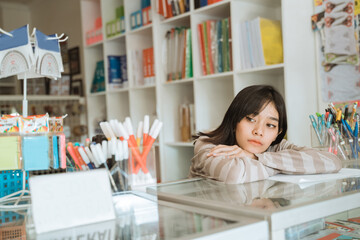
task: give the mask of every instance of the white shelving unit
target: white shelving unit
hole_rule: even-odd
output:
[[[269,84],[278,89],[284,95],[288,110],[288,131],[287,136],[289,140],[299,145],[310,145],[310,135],[308,119],[308,115],[317,111],[317,99],[315,63],[314,36],[308,23],[313,10],[311,1],[297,1],[296,4],[286,0],[226,0],[198,9],[194,9],[194,1],[190,0],[190,11],[170,19],[164,19],[156,13],[155,1],[152,0],[152,24],[130,31],[129,19],[132,12],[140,9],[140,0],[81,0],[84,52],[89,129],[90,136],[94,135],[94,130],[99,120],[116,118],[123,121],[126,116],[130,116],[135,124],[146,114],[150,115],[151,121],[156,117],[165,122],[159,138],[158,146],[161,182],[186,178],[193,155],[193,144],[180,142],[178,107],[185,101],[195,104],[196,126],[196,131],[204,131],[216,128],[221,122],[225,112],[235,95],[244,87],[255,84]],[[280,20],[282,24],[284,53],[284,63],[250,70],[242,70],[240,60],[240,25],[242,21],[254,19],[258,16]],[[197,31],[197,24],[210,19],[222,19],[227,17],[231,18],[232,54],[233,70],[228,72],[202,76],[201,69]],[[172,27],[186,26],[191,28],[192,36],[193,78],[166,82],[166,74],[163,67],[162,50],[166,32]],[[156,82],[154,86],[146,86],[142,87],[134,86],[131,51],[136,49],[140,50],[154,46],[154,55]],[[108,84],[108,68],[107,55],[122,55],[126,53],[127,57],[127,67],[129,87],[125,89],[110,90]],[[106,39],[105,28],[106,22],[115,18],[115,8],[124,4],[126,30],[124,34]],[[105,65],[106,91],[102,93],[90,94],[90,90],[96,62],[103,59]],[[104,41],[86,47],[85,40],[85,32],[93,27],[94,19],[102,15]]]

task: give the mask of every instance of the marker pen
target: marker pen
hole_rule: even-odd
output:
[[[110,132],[109,132],[107,127],[105,123],[106,122],[100,122],[100,124],[99,124],[102,131],[107,139],[111,139],[111,137]]]
[[[106,161],[107,158],[108,160],[108,141],[104,140],[103,140],[101,144],[102,151],[101,151],[104,157],[105,161]]]
[[[75,163],[75,164],[80,170],[84,170],[83,169],[76,154],[75,153],[75,148],[74,150],[73,146],[71,142],[69,142],[66,148],[71,157]]]
[[[139,148],[141,143],[141,138],[143,130],[143,123],[141,120],[138,125],[136,139],[136,141]]]
[[[77,155],[79,162],[81,165],[83,169],[83,170],[87,170],[89,169],[87,165],[83,159],[82,158],[78,150],[79,146],[75,146],[74,148],[75,150],[75,154]]]
[[[95,161],[98,165],[97,167],[99,168],[103,167],[102,165],[101,156],[99,156],[103,154],[101,153],[102,152],[98,153],[96,145],[98,144],[91,144],[90,147],[91,151]]]
[[[150,129],[149,134],[148,136],[153,134],[155,128],[159,122],[159,120],[157,119],[155,119]],[[144,142],[143,145],[145,146],[149,145],[148,142],[150,138],[148,137],[144,145]]]
[[[89,147],[85,147],[85,151],[90,161],[94,164],[95,168],[98,168],[100,164],[98,163],[90,150]]]
[[[89,158],[88,157],[85,152],[85,151],[83,147],[79,147],[78,150],[78,151],[82,158],[89,168],[90,169],[94,169],[94,168],[90,162]]]
[[[314,130],[320,143],[320,145],[323,145],[322,140],[318,131],[317,126],[315,119],[313,115],[309,115],[309,117],[310,119]]]
[[[129,142],[132,142],[132,146],[133,145],[137,146],[137,143],[134,135],[133,128],[132,126],[130,117],[126,117],[125,120],[125,126],[129,135]]]
[[[143,146],[144,146],[147,140],[148,132],[149,134],[149,115],[145,115],[144,117],[143,126]]]

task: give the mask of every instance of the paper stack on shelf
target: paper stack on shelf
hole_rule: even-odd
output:
[[[240,52],[242,69],[246,69],[255,68],[275,64],[279,64],[283,62],[283,56],[282,37],[281,26],[280,21],[267,19],[259,17],[258,16],[255,20],[245,21],[240,24]]]
[[[166,37],[166,60],[164,57],[164,63],[166,71],[167,77],[167,81],[177,80],[182,79],[189,78],[193,77],[192,60],[191,28],[181,27],[179,28],[174,28],[167,32]]]
[[[201,66],[203,75],[206,75],[230,71],[232,70],[231,41],[231,27],[230,18],[226,18],[221,20],[208,20],[202,23],[198,24],[197,28],[198,32],[198,36],[201,62]]]

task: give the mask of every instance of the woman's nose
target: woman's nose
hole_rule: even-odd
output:
[[[262,131],[261,127],[256,126],[253,130],[253,134],[258,136],[262,136],[263,135],[263,131]]]

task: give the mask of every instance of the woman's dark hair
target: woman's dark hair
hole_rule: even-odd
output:
[[[281,142],[285,135],[287,130],[287,124],[286,109],[284,100],[280,93],[271,86],[267,85],[254,85],[245,88],[239,92],[233,100],[228,109],[220,126],[216,129],[210,132],[199,132],[195,139],[201,136],[208,136],[209,138],[203,140],[214,144],[237,145],[235,131],[238,122],[240,122],[245,117],[253,114],[257,116],[268,103],[273,103],[279,115],[279,134],[275,140],[271,145],[277,144]]]

